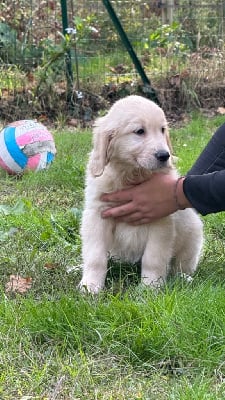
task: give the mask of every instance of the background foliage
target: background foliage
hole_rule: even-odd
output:
[[[127,52],[117,33],[102,1],[81,1],[67,0],[69,33],[63,35],[61,4],[59,0],[4,0],[0,5],[0,95],[4,100],[0,110],[6,119],[21,117],[28,113],[35,113],[39,117],[43,115],[53,117],[61,110],[72,117],[81,118],[87,121],[92,119],[95,113],[106,105],[105,101],[110,102],[134,91],[142,91],[142,83]],[[168,7],[169,1],[124,1],[115,0],[111,2],[152,84],[158,90],[162,106],[177,111],[181,106],[190,109],[194,107],[218,107],[224,99],[224,46],[225,0],[217,0],[213,3],[208,0],[194,2],[190,0],[170,1],[173,6]],[[65,71],[68,64],[68,55],[71,60],[72,75],[69,90]]]

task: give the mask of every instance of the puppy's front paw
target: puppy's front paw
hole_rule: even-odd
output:
[[[143,284],[150,287],[150,288],[157,289],[161,288],[165,283],[165,281],[162,277],[158,277],[154,275],[153,276],[143,277],[142,278],[142,284]]]
[[[84,293],[98,294],[102,288],[104,287],[98,284],[93,282],[89,282],[85,280],[82,279],[78,286],[78,289],[82,291]]]

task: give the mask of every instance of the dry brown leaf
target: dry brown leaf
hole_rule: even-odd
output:
[[[69,120],[68,121],[68,125],[75,127],[78,127],[80,123],[80,121],[78,119],[72,118]]]
[[[60,266],[56,263],[45,263],[44,268],[45,269],[49,270],[53,270],[59,267]]]
[[[5,289],[7,293],[11,292],[16,293],[25,293],[31,288],[32,284],[32,278],[30,277],[22,278],[21,276],[17,275],[10,275],[10,279],[8,283],[6,285]]]
[[[225,107],[218,107],[217,112],[218,113],[222,115],[224,115],[225,113]]]

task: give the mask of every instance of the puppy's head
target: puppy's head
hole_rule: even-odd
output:
[[[153,102],[140,96],[134,96],[132,95],[118,101],[114,104],[105,116],[96,120],[94,127],[94,146],[91,159],[90,167],[93,175],[98,176],[103,173],[105,165],[109,162],[114,163],[112,162],[128,165],[135,168],[142,168],[153,171],[172,166],[172,151],[165,114],[161,108]]]

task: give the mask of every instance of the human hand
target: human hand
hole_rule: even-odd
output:
[[[101,200],[103,201],[115,203],[115,206],[107,209],[102,212],[102,218],[106,218],[111,217],[116,219],[117,221],[124,222],[134,225],[146,224],[169,215],[179,209],[178,201],[184,207],[191,207],[183,192],[183,177],[178,181],[176,177],[167,174],[159,173],[153,173],[149,180],[130,188],[107,194],[101,195]]]

